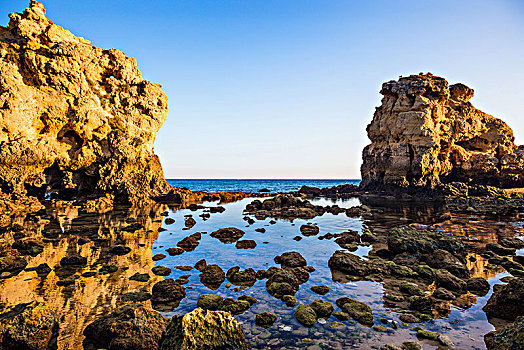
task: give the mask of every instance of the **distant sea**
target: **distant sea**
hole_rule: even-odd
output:
[[[309,179],[166,179],[173,186],[185,188],[195,191],[220,192],[257,192],[261,189],[267,189],[271,192],[291,192],[299,190],[303,185],[320,188],[337,186],[343,184],[351,184],[358,185],[361,180],[349,179],[317,179],[313,180]]]

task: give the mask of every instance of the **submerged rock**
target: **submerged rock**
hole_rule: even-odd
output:
[[[252,267],[241,271],[239,265],[234,267],[230,268],[227,272],[226,276],[227,280],[236,285],[251,286],[256,282],[256,274]]]
[[[250,349],[243,332],[238,322],[232,317],[230,313],[221,311],[211,311],[198,308],[193,311],[182,316],[175,315],[171,320],[166,329],[163,335],[159,350],[186,350],[201,349],[218,350],[222,349],[239,350],[246,350]]]
[[[152,289],[152,301],[156,303],[178,303],[186,296],[186,292],[184,287],[177,283],[174,279],[170,278],[156,283]]]
[[[296,310],[294,314],[295,317],[297,321],[301,324],[306,327],[311,327],[316,323],[317,317],[316,313],[315,312],[311,306],[307,305],[299,305]]]
[[[219,239],[222,243],[233,243],[237,241],[238,239],[242,238],[245,233],[245,232],[239,229],[232,227],[228,227],[230,228],[223,228],[215,231],[210,234],[211,237]]]
[[[110,350],[144,350],[157,349],[164,329],[168,321],[159,313],[153,310],[147,308],[139,304],[129,304],[107,315],[102,316],[86,327],[84,331],[85,340],[84,343],[84,348],[90,349],[98,349],[102,348]]]
[[[44,350],[56,347],[56,338],[58,335],[58,321],[56,313],[46,303],[36,302],[21,304],[0,309],[0,349],[15,349]]]
[[[336,300],[336,305],[342,309],[346,313],[358,322],[364,325],[373,325],[373,314],[371,308],[367,304],[347,297],[343,297]]]
[[[217,289],[225,280],[225,273],[218,265],[212,264],[208,265],[201,271],[200,278],[201,283],[212,289]]]
[[[221,296],[213,294],[203,294],[205,295],[200,295],[200,296],[197,302],[197,307],[207,310],[217,311],[219,308],[222,304],[224,299]]]
[[[264,313],[257,314],[255,320],[255,324],[260,327],[267,328],[271,327],[274,323],[276,319],[276,315],[272,313],[268,312],[262,312]]]

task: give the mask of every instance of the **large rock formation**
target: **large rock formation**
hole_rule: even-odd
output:
[[[91,45],[89,41],[78,37],[49,20],[41,3],[32,0],[30,6],[22,13],[11,13],[8,27],[0,27],[0,189],[8,193],[31,194],[42,198],[46,192],[58,192],[62,197],[110,192],[121,198],[137,197],[146,198],[165,193],[171,188],[165,180],[159,160],[153,151],[155,136],[165,120],[168,111],[167,98],[159,85],[144,81],[134,59],[115,49],[105,50]]]
[[[524,187],[524,147],[517,147],[514,143],[513,132],[506,123],[475,108],[469,101],[473,96],[474,90],[460,83],[450,86],[446,80],[428,73],[401,78],[397,81],[391,81],[383,84],[381,92],[383,96],[382,105],[376,109],[372,122],[368,125],[367,130],[371,143],[363,150],[362,181],[361,187],[368,190],[404,188],[435,188],[442,184],[453,182],[461,182],[469,184],[488,185],[504,188],[517,187]]]

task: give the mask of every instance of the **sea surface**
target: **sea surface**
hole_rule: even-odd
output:
[[[240,192],[255,193],[262,189],[267,189],[273,193],[297,192],[303,185],[313,187],[322,188],[331,187],[343,184],[351,184],[358,185],[362,181],[358,179],[270,179],[167,179],[168,183],[175,187],[187,188],[194,191],[217,192]]]

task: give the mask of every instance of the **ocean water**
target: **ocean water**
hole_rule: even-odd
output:
[[[270,179],[167,179],[168,183],[173,186],[191,189],[194,191],[221,192],[244,192],[253,193],[265,188],[273,192],[291,192],[298,191],[303,185],[320,188],[331,187],[343,184],[347,184],[360,185],[361,179]]]

